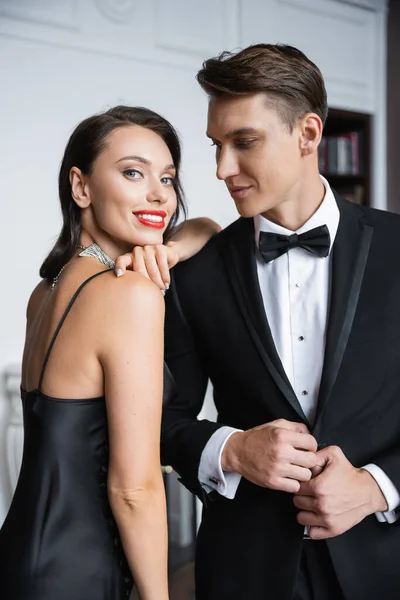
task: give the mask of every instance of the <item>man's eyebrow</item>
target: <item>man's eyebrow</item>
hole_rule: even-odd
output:
[[[229,139],[238,135],[254,134],[258,131],[255,128],[251,127],[246,127],[244,128],[234,129],[227,132],[224,137]],[[211,139],[213,139],[211,135],[207,132],[206,131],[206,136],[210,138]]]
[[[115,162],[118,163],[124,161],[130,160],[142,163],[146,165],[147,166],[151,166],[152,162],[147,159],[143,157],[129,155],[131,156],[126,156],[119,159]],[[171,163],[171,164],[166,165],[163,170],[172,170],[170,169],[176,170],[175,165]]]

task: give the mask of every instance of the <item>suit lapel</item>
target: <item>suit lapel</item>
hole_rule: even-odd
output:
[[[340,221],[332,252],[331,294],[325,351],[324,364],[321,380],[319,396],[313,432],[315,433],[321,422],[321,418],[331,394],[344,354],[353,322],[368,256],[373,230],[372,226],[363,220],[364,213],[357,207],[345,201],[335,194],[340,213]]]
[[[236,229],[224,251],[225,263],[229,273],[229,279],[231,283],[241,311],[254,343],[267,369],[280,390],[302,420],[307,421],[303,411],[285,372],[274,343],[265,311],[257,274],[256,259],[256,247],[254,237],[254,224],[253,219],[240,219],[235,223]]]

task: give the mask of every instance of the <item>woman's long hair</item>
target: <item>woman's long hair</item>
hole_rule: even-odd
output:
[[[57,275],[61,269],[72,257],[78,248],[81,232],[81,210],[73,200],[70,179],[70,170],[74,166],[80,169],[84,174],[89,175],[92,171],[95,160],[106,146],[108,136],[117,128],[132,125],[137,125],[151,130],[158,134],[165,142],[171,154],[176,171],[176,176],[173,183],[177,198],[177,208],[164,233],[164,242],[168,241],[172,229],[181,216],[186,217],[186,207],[182,187],[179,176],[181,160],[181,149],[178,134],[170,123],[160,115],[148,109],[141,107],[117,106],[107,111],[84,120],[76,127],[69,140],[65,150],[60,169],[58,184],[63,223],[60,234],[54,246],[40,268],[40,277],[52,281]]]

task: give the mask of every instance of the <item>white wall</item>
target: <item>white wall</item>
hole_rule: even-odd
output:
[[[182,136],[184,151],[184,180],[191,216],[209,215],[225,226],[236,217],[233,205],[222,184],[215,179],[214,153],[204,135],[206,100],[194,77],[204,59],[224,49],[232,49],[259,42],[284,42],[296,45],[320,66],[326,77],[331,106],[362,110],[374,114],[374,204],[385,208],[385,81],[385,0],[353,0],[317,0],[145,0],[0,0],[0,181],[1,185],[0,254],[3,266],[2,288],[0,298],[0,374],[11,364],[19,365],[23,345],[26,302],[38,279],[38,268],[58,233],[60,222],[57,195],[57,170],[68,135],[82,118],[118,103],[144,105],[163,114],[176,126]],[[11,489],[6,468],[5,430],[10,412],[10,400],[3,381],[0,391],[0,524],[8,507]]]

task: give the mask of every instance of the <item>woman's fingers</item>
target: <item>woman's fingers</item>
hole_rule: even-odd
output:
[[[132,268],[132,255],[131,253],[127,253],[118,257],[115,262],[115,265],[114,270],[117,277],[121,276],[125,273],[126,269]]]
[[[163,291],[169,289],[170,279],[170,274],[169,269],[173,267],[179,260],[178,252],[174,247],[174,243],[170,242],[168,245],[144,246],[145,247],[137,246],[129,253],[120,256],[116,259],[115,266],[115,272],[118,277],[123,275],[127,269],[131,269],[136,272],[140,273],[151,280]]]
[[[138,254],[140,254],[143,261],[146,272],[148,277],[163,291],[165,290],[165,284],[162,276],[158,259],[157,248],[160,246],[145,246],[138,251]]]
[[[169,268],[167,248],[164,246],[155,246],[155,254],[160,276],[163,282],[165,290],[169,289],[170,281],[170,273]]]

